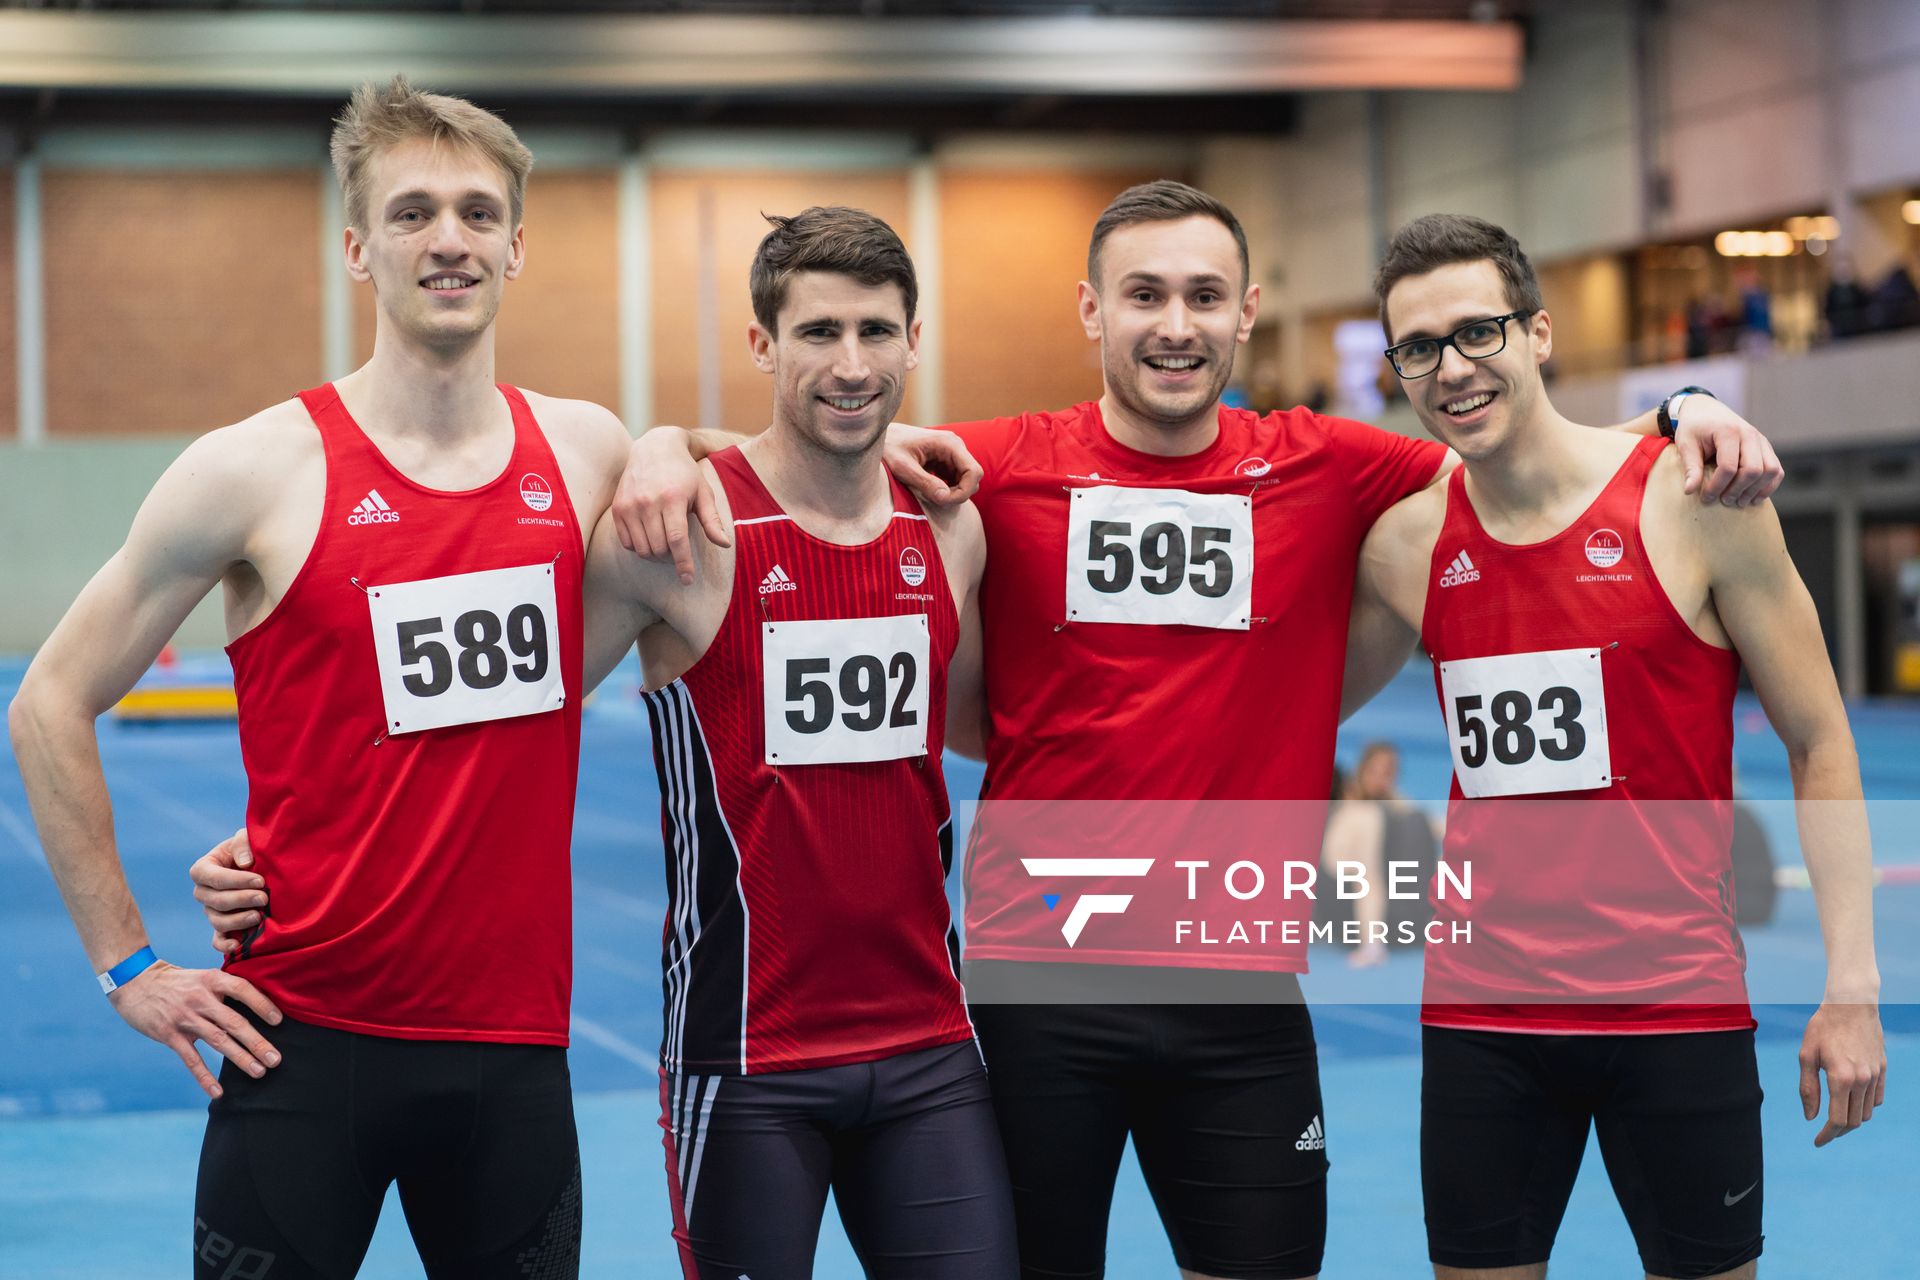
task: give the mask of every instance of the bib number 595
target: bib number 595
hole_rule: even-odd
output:
[[[1186,585],[1203,598],[1225,597],[1234,582],[1234,566],[1229,550],[1233,531],[1225,528],[1198,526],[1188,530],[1173,522],[1161,521],[1147,525],[1137,543],[1140,587],[1150,595],[1166,596]],[[1097,591],[1112,595],[1123,591],[1134,581],[1136,563],[1132,521],[1093,520],[1090,524],[1087,581]],[[1189,562],[1196,570],[1188,574]]]

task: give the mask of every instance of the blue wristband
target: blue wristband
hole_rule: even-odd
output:
[[[103,994],[108,994],[131,981],[156,964],[158,960],[150,945],[141,948],[126,959],[104,972],[96,975]]]

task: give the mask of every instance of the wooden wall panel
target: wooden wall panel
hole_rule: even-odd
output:
[[[498,379],[550,395],[593,401],[619,411],[618,333],[617,176],[610,170],[536,171],[529,183],[526,208],[527,262],[519,278],[507,284],[497,324],[496,370]],[[371,286],[353,285],[354,345],[356,365],[371,357],[375,322],[375,300]]]
[[[700,250],[703,215],[712,219],[721,382],[720,425],[735,431],[756,432],[768,423],[771,410],[771,380],[754,367],[748,354],[747,329],[753,318],[747,280],[753,252],[768,229],[760,214],[790,214],[812,205],[839,204],[865,209],[887,221],[901,236],[911,254],[915,247],[908,219],[908,186],[903,170],[845,173],[657,171],[651,178],[653,364],[655,412],[660,422],[700,426]],[[902,415],[912,421],[916,410],[911,376]],[[930,327],[935,317],[922,316]]]
[[[311,169],[242,172],[48,171],[42,175],[48,426],[52,436],[197,431],[240,420],[316,381],[320,375],[319,264],[312,249],[320,232],[319,175]]]
[[[1063,407],[1101,394],[1099,348],[1086,339],[1076,313],[1076,284],[1084,277],[1087,247],[1095,220],[1112,198],[1128,186],[1160,175],[1149,173],[949,170],[939,177],[944,300],[938,320],[943,338],[945,416],[955,421]]]
[[[18,382],[15,281],[14,276],[15,243],[14,236],[14,180],[11,170],[0,170],[0,438],[11,438],[17,434]]]

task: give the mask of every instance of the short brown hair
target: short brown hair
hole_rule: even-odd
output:
[[[525,185],[534,161],[531,153],[502,119],[463,99],[416,90],[399,74],[382,86],[366,81],[356,88],[347,107],[336,120],[330,143],[331,163],[344,196],[348,223],[363,234],[368,228],[369,162],[380,150],[417,137],[469,147],[500,166],[508,180],[512,227],[519,228],[523,212]]]
[[[1124,226],[1145,222],[1181,220],[1192,217],[1208,217],[1222,223],[1235,239],[1242,272],[1242,288],[1250,282],[1250,263],[1247,240],[1242,226],[1234,215],[1222,202],[1202,191],[1181,182],[1163,179],[1130,187],[1116,196],[1096,221],[1088,250],[1088,281],[1097,288],[1099,283],[1099,257],[1104,242],[1116,230]]]
[[[1503,278],[1508,306],[1513,310],[1540,311],[1544,304],[1534,269],[1516,239],[1502,227],[1469,215],[1431,214],[1420,217],[1400,228],[1390,242],[1375,277],[1373,288],[1379,303],[1380,320],[1391,341],[1391,328],[1387,314],[1387,298],[1393,286],[1406,277],[1424,274],[1444,266],[1485,260],[1493,262]]]
[[[777,319],[793,276],[807,271],[845,275],[869,287],[893,283],[902,291],[908,325],[912,324],[919,295],[914,265],[898,235],[885,221],[863,210],[839,206],[813,206],[791,216],[763,215],[772,227],[759,244],[750,271],[750,290],[755,318],[770,333],[777,333]]]

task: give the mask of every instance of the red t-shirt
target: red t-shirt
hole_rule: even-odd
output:
[[[1262,856],[1317,861],[1320,810],[1329,793],[1357,550],[1373,521],[1392,504],[1430,483],[1444,456],[1443,447],[1300,408],[1264,415],[1222,408],[1217,441],[1196,455],[1169,458],[1134,451],[1109,436],[1096,404],[955,426],[987,473],[976,500],[991,548],[981,595],[990,732],[983,808],[968,855],[967,947],[970,958],[1305,970],[1305,941],[1204,947],[1175,941],[1163,902],[1199,912],[1175,859],[1212,845],[1214,863],[1195,884],[1215,882],[1231,858],[1222,843],[1254,837],[1247,827],[1272,820],[1275,800],[1300,821],[1262,837]],[[1065,854],[1155,857],[1145,875],[1035,877],[1021,859]],[[1091,894],[1137,895],[1139,906],[1086,919],[1069,949],[1060,897]],[[1222,901],[1277,919],[1271,896],[1264,902]],[[1266,802],[1265,811],[1242,806],[1166,802]]]

